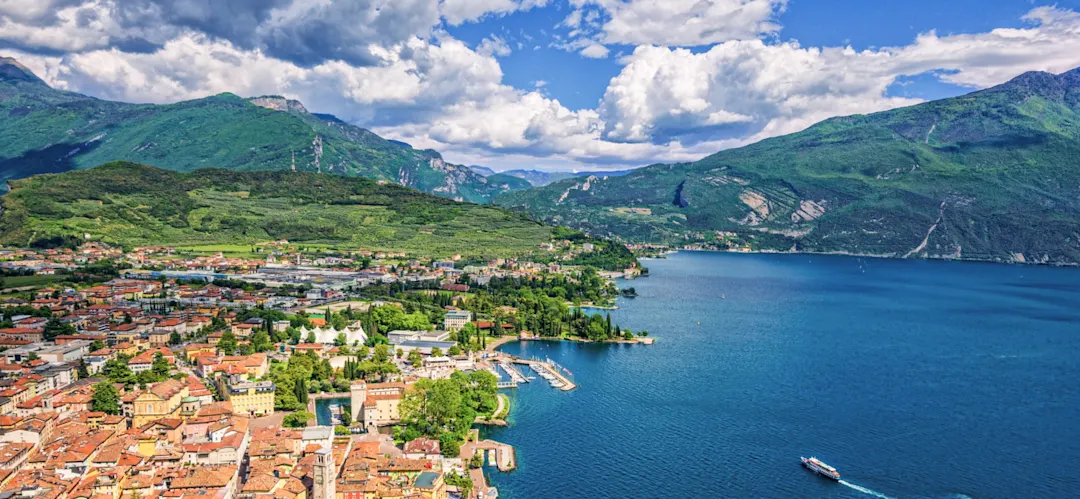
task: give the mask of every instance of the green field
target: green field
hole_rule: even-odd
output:
[[[18,276],[0,277],[0,282],[2,282],[0,289],[18,288],[27,287],[43,287],[52,283],[63,281],[71,276],[65,275],[32,275],[30,276]]]
[[[496,207],[456,202],[393,185],[364,179],[289,172],[241,172],[211,169],[180,173],[129,163],[115,163],[91,169],[11,181],[12,191],[2,198],[3,212],[0,216],[0,241],[13,245],[31,246],[70,243],[89,233],[93,239],[124,247],[168,245],[199,253],[225,252],[231,256],[254,256],[250,249],[258,243],[286,240],[293,246],[312,250],[335,249],[344,250],[403,251],[418,257],[445,257],[457,254],[470,257],[498,257],[519,256],[536,250],[540,244],[551,240],[552,228]]]

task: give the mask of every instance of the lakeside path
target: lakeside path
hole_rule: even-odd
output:
[[[513,336],[505,336],[501,337],[493,342],[487,344],[485,350],[490,353],[496,353],[497,348],[503,345],[512,341],[521,340],[517,335]]]

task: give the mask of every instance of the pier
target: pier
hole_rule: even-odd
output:
[[[490,440],[485,440],[477,442],[470,442],[461,446],[461,456],[463,460],[469,461],[476,452],[480,452],[486,455],[488,463],[497,467],[500,472],[509,472],[516,468],[516,459],[513,446],[506,444]]]
[[[553,366],[551,363],[537,360],[532,360],[517,358],[513,358],[513,363],[523,365],[527,365],[539,374],[544,373],[551,375],[553,379],[548,381],[558,381],[561,386],[556,387],[564,391],[570,391],[576,389],[577,385],[567,377],[560,372],[560,370]]]
[[[511,380],[515,383],[528,383],[529,381],[527,377],[525,376],[512,365],[508,362],[504,361],[500,361],[499,366],[510,376]]]

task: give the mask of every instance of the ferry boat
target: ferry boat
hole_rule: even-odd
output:
[[[835,468],[814,457],[809,458],[801,457],[803,465],[809,469],[827,478],[839,481],[841,476]]]

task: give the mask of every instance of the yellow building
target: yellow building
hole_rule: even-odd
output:
[[[198,355],[202,353],[216,354],[216,348],[214,345],[206,344],[190,344],[184,347],[185,354],[188,362],[193,362]]]
[[[225,356],[221,357],[221,365],[237,365],[244,368],[249,378],[256,379],[264,377],[268,371],[268,364],[266,354],[260,353],[244,356]]]
[[[421,499],[447,499],[448,495],[442,473],[437,473],[425,471],[419,474],[416,478],[413,486],[419,491]]]
[[[234,414],[268,415],[274,413],[274,395],[276,387],[272,381],[252,382],[243,381],[239,376],[233,376],[227,386],[228,398],[232,405]]]
[[[178,417],[183,399],[189,395],[188,387],[180,381],[173,379],[153,384],[149,390],[139,395],[134,401],[132,423],[133,427],[138,428],[149,422],[162,418],[171,417]]]

